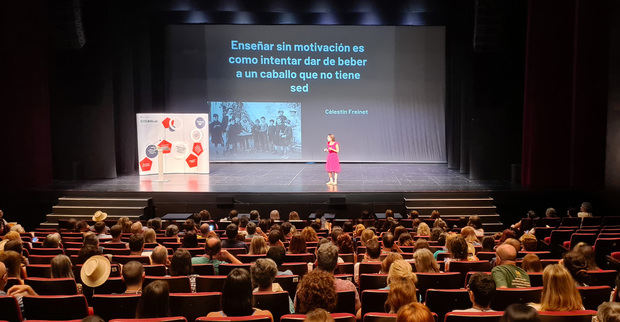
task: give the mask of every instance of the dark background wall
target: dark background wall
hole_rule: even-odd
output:
[[[610,45],[609,50],[609,86],[607,116],[606,158],[605,171],[605,182],[607,190],[607,199],[610,205],[616,209],[620,209],[620,201],[617,197],[620,190],[620,88],[620,19],[611,19],[611,26],[609,34]],[[609,14],[613,17],[620,17],[620,3],[614,0]]]

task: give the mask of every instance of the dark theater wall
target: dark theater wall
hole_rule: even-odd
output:
[[[620,192],[620,58],[620,19],[613,19],[609,37],[610,41],[609,72],[609,85],[608,106],[607,129],[606,156],[605,182],[611,196],[610,201],[614,203],[616,209],[620,209],[620,201],[617,197],[617,193]],[[612,17],[620,17],[620,2],[615,1],[611,13]]]

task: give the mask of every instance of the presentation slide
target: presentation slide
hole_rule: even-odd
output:
[[[226,25],[171,25],[167,27],[166,48],[167,112],[196,112],[209,114],[210,156],[212,161],[324,161],[326,136],[332,133],[340,145],[340,159],[344,162],[445,162],[445,28],[440,26],[304,26]]]

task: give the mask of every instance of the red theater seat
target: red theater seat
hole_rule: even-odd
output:
[[[0,296],[0,320],[12,322],[21,322],[23,318],[22,319],[22,314],[17,299],[11,296]]]
[[[292,298],[296,292],[300,277],[296,275],[278,275],[280,276],[276,276],[276,278],[274,282],[278,283],[282,288],[284,290],[288,292],[291,297]]]
[[[618,273],[616,270],[592,270],[586,272],[590,277],[590,281],[588,284],[591,286],[600,286],[607,285],[605,286],[615,287],[615,280]]]
[[[194,274],[203,275],[215,275],[214,270],[214,266],[211,264],[197,264],[192,266]]]
[[[314,262],[315,258],[315,255],[311,253],[306,253],[304,254],[286,254],[284,260],[285,263],[295,263],[299,262],[306,263]]]
[[[54,255],[64,254],[64,252],[62,248],[32,248],[28,251],[30,255]]]
[[[558,312],[548,311],[540,311],[539,315],[541,322],[592,322],[592,316],[596,315],[597,311],[587,310],[582,311],[562,311]]]
[[[356,317],[354,315],[346,313],[331,313],[332,318],[337,322],[354,322],[356,321]],[[280,321],[281,322],[301,322],[305,320],[306,316],[302,314],[288,314],[283,316],[282,317]]]
[[[465,309],[470,308],[472,304],[469,298],[469,295],[466,289],[429,289],[426,293],[426,305],[430,310],[438,315],[441,321],[445,314],[457,309]]]
[[[170,293],[170,303],[171,315],[184,317],[189,321],[193,321],[202,316],[206,316],[208,313],[221,310],[221,292],[201,292],[197,293]]]
[[[95,294],[93,297],[92,302],[94,314],[99,316],[106,321],[113,319],[117,319],[126,318],[130,319],[134,317],[138,303],[140,298],[140,294],[119,294],[109,295]]]
[[[267,310],[273,314],[274,321],[279,321],[282,315],[290,314],[289,301],[289,293],[285,291],[286,292],[257,292],[253,294],[254,307],[264,310]]]
[[[387,283],[387,274],[361,274],[359,282],[360,291],[378,289],[386,287]]]
[[[250,272],[251,264],[222,264],[218,266],[219,275],[228,275],[233,269],[238,268],[244,269]]]
[[[500,321],[502,316],[503,316],[504,312],[450,312],[445,315],[445,322],[471,322],[476,321],[491,322]]]
[[[492,308],[497,311],[502,311],[511,304],[516,303],[520,303],[524,304],[531,303],[539,303],[541,298],[542,287],[532,287],[528,288],[497,288],[496,294],[492,300],[491,305]]]
[[[146,256],[142,256],[122,255],[116,255],[112,257],[112,261],[123,265],[126,264],[131,261],[137,261],[143,264],[144,265],[149,265],[151,264],[150,257]]]
[[[381,270],[381,262],[361,262],[359,265],[359,274],[375,274],[380,272]]]
[[[38,264],[40,265],[27,265],[26,268],[27,276],[30,277],[49,278],[50,276],[51,265],[42,265]]]
[[[362,291],[361,297],[362,309],[362,316],[365,316],[366,313],[373,312],[385,312],[385,304],[389,291],[390,290],[378,290],[366,290]]]
[[[144,266],[145,275],[152,276],[165,276],[166,274],[166,266],[162,265],[144,265],[143,268]]]
[[[48,265],[52,262],[50,261],[56,256],[54,255],[30,255],[28,258],[29,264],[39,264]]]
[[[179,316],[174,317],[153,318],[137,319],[115,319],[109,321],[111,322],[187,322],[187,321],[184,317],[180,316]]]
[[[29,320],[66,320],[81,319],[85,317],[89,314],[87,302],[84,295],[71,295],[49,296],[39,295],[41,296],[24,296],[23,299],[25,318]]]
[[[242,321],[255,322],[271,322],[271,318],[267,316],[260,316],[256,315],[258,316],[252,316],[230,317],[201,317],[195,320],[198,321],[225,321],[238,322]],[[127,321],[130,322],[132,321]]]
[[[370,312],[363,315],[363,322],[395,322],[397,318],[397,314],[384,313],[378,312]]]
[[[446,273],[416,273],[418,281],[415,285],[424,299],[426,295],[426,290],[433,289],[457,289],[462,287],[464,278],[461,273],[455,272],[450,272]]]
[[[73,295],[77,294],[77,286],[75,280],[72,278],[60,278],[56,279],[48,278],[38,278],[34,277],[32,278],[28,278],[24,281],[26,285],[30,285],[35,292],[40,295]]]
[[[355,305],[355,291],[337,291],[337,305],[335,311],[332,313],[347,313],[356,314]]]
[[[257,255],[242,254],[237,256],[237,258],[243,263],[254,263],[257,259],[262,258],[266,258],[266,256],[265,254]]]
[[[308,273],[308,267],[307,263],[299,262],[295,262],[297,263],[283,263],[282,265],[282,269],[285,270],[291,270],[292,273],[301,277]]]
[[[590,286],[588,287],[578,287],[578,291],[579,291],[582,298],[583,305],[585,309],[590,310],[597,310],[599,305],[609,300],[612,289],[608,286]]]
[[[161,280],[167,282],[169,286],[170,293],[191,293],[191,287],[189,277],[185,276],[146,276],[144,280],[144,288],[150,283],[156,280]]]
[[[221,275],[215,275],[211,276],[196,276],[196,292],[222,292],[224,285],[227,276]]]

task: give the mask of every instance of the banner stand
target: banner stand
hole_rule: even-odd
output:
[[[153,180],[155,182],[166,182],[170,180],[164,178],[164,164],[163,151],[168,149],[169,148],[163,146],[159,146],[157,147],[158,153],[157,159],[158,161],[158,175],[157,179]]]

